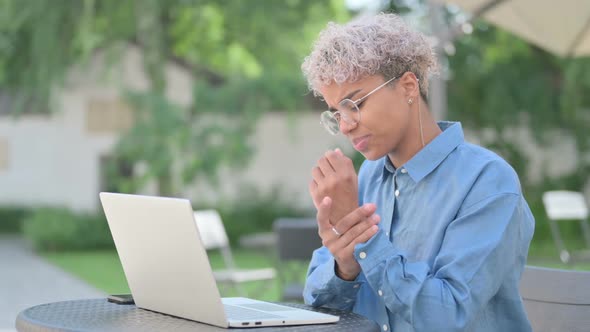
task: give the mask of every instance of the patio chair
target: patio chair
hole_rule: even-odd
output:
[[[590,271],[576,271],[526,266],[520,282],[520,291],[528,317],[535,332],[563,331],[573,332],[590,330]]]
[[[321,240],[318,234],[318,229],[316,220],[311,218],[279,218],[273,222],[273,229],[277,236],[277,257],[278,275],[282,290],[280,298],[284,301],[303,302],[303,296],[302,296],[305,280],[305,274],[314,250],[322,246]]]
[[[559,252],[559,256],[562,262],[566,263],[571,262],[572,256],[565,246],[561,236],[557,222],[559,220],[578,220],[581,226],[583,235],[588,249],[590,249],[590,228],[588,224],[588,208],[584,197],[580,192],[566,191],[549,191],[544,193],[542,198],[546,212],[548,216],[552,237]]]
[[[238,268],[235,262],[229,242],[223,223],[219,214],[216,210],[198,210],[194,212],[195,220],[204,246],[207,251],[220,250],[225,267],[225,269],[213,271],[216,280],[218,285],[230,287],[236,291],[241,296],[247,296],[242,284],[246,282],[262,281],[264,286],[273,285],[269,281],[275,278],[276,272],[274,268],[246,269],[242,269]]]

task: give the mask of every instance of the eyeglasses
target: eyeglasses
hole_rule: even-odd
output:
[[[320,118],[321,118],[320,122],[330,134],[335,135],[340,132],[340,121],[343,121],[351,125],[357,125],[360,121],[360,111],[358,105],[365,100],[371,95],[397,78],[398,77],[394,77],[374,89],[364,96],[354,101],[347,98],[339,102],[335,112],[329,110],[322,112]]]

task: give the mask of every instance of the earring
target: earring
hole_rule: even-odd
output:
[[[413,101],[411,98],[409,99],[408,100],[408,104],[411,105],[412,105]]]

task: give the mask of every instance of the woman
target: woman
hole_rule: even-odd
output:
[[[318,226],[324,246],[315,251],[309,268],[304,297],[307,304],[354,311],[376,321],[384,331],[531,331],[518,288],[534,227],[534,219],[522,194],[517,174],[504,160],[492,152],[464,141],[461,123],[436,122],[430,113],[427,102],[428,77],[436,68],[435,56],[425,37],[412,29],[399,17],[393,14],[381,14],[342,25],[330,23],[320,35],[302,68],[312,91],[323,98],[330,109],[321,114],[321,122],[331,134],[340,133],[348,137],[354,147],[366,157],[357,177],[351,161],[338,150],[326,152],[313,169],[309,190],[317,210]]]

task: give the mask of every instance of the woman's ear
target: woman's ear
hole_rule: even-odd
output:
[[[400,77],[399,82],[401,86],[404,91],[405,97],[409,99],[417,99],[419,96],[419,81],[415,74],[411,72],[406,72]]]

